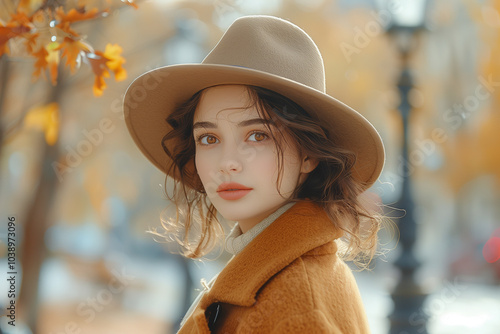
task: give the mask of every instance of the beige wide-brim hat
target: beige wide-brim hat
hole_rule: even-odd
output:
[[[335,145],[348,149],[356,153],[357,159],[352,172],[355,179],[363,183],[365,189],[372,185],[378,178],[384,165],[385,155],[383,143],[376,129],[360,114],[345,104],[325,93],[325,75],[322,57],[315,43],[302,29],[288,21],[272,16],[255,15],[242,17],[238,19],[229,27],[216,46],[200,64],[183,64],[161,67],[142,74],[128,87],[124,100],[124,112],[126,124],[133,139],[144,155],[160,170],[167,173],[172,162],[162,147],[162,138],[172,129],[165,119],[171,112],[197,92],[208,87],[226,84],[238,84],[258,86],[274,91],[291,99],[303,108],[323,126],[327,128]],[[174,141],[165,144],[175,146]],[[170,175],[176,179],[178,175]]]

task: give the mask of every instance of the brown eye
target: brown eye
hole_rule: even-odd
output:
[[[217,139],[215,136],[209,135],[201,135],[200,137],[199,135],[197,142],[201,144],[202,145],[211,145],[216,143]]]
[[[255,132],[250,135],[250,139],[253,135],[255,140],[251,140],[257,142],[263,141],[267,138],[268,138],[267,134],[266,134],[262,132]]]
[[[208,136],[206,137],[207,139],[207,143],[210,144],[214,144],[216,142],[216,138],[212,136]]]

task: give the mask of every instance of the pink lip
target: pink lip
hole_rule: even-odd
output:
[[[218,193],[220,197],[226,200],[237,200],[243,197],[248,194],[251,190],[252,189],[247,189],[249,190],[233,190],[219,191]]]
[[[220,197],[226,200],[236,200],[241,198],[248,194],[252,189],[242,185],[238,183],[234,183],[233,182],[229,183],[224,183],[219,186],[217,190],[218,193]]]
[[[229,190],[251,190],[252,188],[247,187],[238,183],[232,182],[228,183],[223,183],[217,188],[217,192]]]

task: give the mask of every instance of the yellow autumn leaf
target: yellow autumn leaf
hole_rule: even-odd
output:
[[[117,43],[113,45],[108,43],[105,48],[104,55],[108,60],[105,65],[114,73],[116,81],[121,81],[126,79],[127,75],[126,71],[122,66],[125,62],[125,58],[121,57],[122,49]]]
[[[91,51],[91,47],[86,43],[80,40],[75,40],[68,37],[65,37],[63,41],[57,48],[57,50],[62,50],[61,58],[66,57],[66,65],[70,66],[71,73],[75,73],[76,69],[79,67],[80,63],[81,55],[83,52],[87,52],[87,53]]]
[[[103,77],[109,77],[109,73],[104,71],[102,76],[96,76],[95,79],[94,83],[93,90],[94,95],[98,97],[101,96],[102,96],[104,89],[108,88],[107,87]]]
[[[60,44],[57,42],[51,42],[46,45],[41,47],[37,52],[32,53],[36,59],[35,66],[35,70],[33,74],[33,78],[37,79],[41,73],[46,79],[44,70],[48,68],[52,84],[56,86],[58,74],[58,67],[60,59],[60,53],[59,48]]]
[[[25,128],[38,130],[44,132],[46,143],[53,146],[56,142],[58,137],[59,125],[59,107],[58,103],[54,102],[48,104],[30,109],[24,119],[24,124]]]
[[[52,84],[56,85],[57,81],[58,71],[58,67],[60,59],[60,53],[59,49],[60,43],[56,42],[52,42],[48,44],[47,43],[46,48],[48,54],[46,57],[46,61],[47,61]]]
[[[28,14],[32,14],[34,11],[39,9],[43,4],[44,0],[21,0],[18,4],[18,11],[20,11]]]
[[[110,77],[109,70],[114,73],[116,82],[126,79],[127,75],[126,71],[122,67],[126,60],[121,56],[122,48],[116,44],[113,45],[107,44],[104,52],[98,51],[86,53],[86,57],[90,64],[95,75],[95,79],[93,89],[95,96],[101,96],[104,90],[107,86],[104,79]]]

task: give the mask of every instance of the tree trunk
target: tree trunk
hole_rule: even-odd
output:
[[[33,333],[37,332],[36,327],[38,315],[39,301],[39,280],[41,267],[46,255],[46,248],[44,242],[45,233],[50,225],[49,218],[59,183],[55,172],[51,164],[59,159],[59,148],[57,143],[51,146],[47,144],[45,140],[41,139],[42,146],[40,149],[44,152],[41,156],[40,169],[40,177],[39,182],[34,193],[33,199],[24,220],[24,233],[22,241],[20,258],[22,269],[22,276],[20,292],[18,302],[20,314],[20,319],[31,329]],[[52,93],[47,100],[48,103],[58,101],[62,91],[63,76],[61,75],[57,85],[52,89]]]
[[[0,120],[3,113],[4,102],[7,89],[7,83],[9,76],[8,58],[5,54],[0,57]],[[0,121],[0,158],[1,154],[3,142],[3,125]]]

